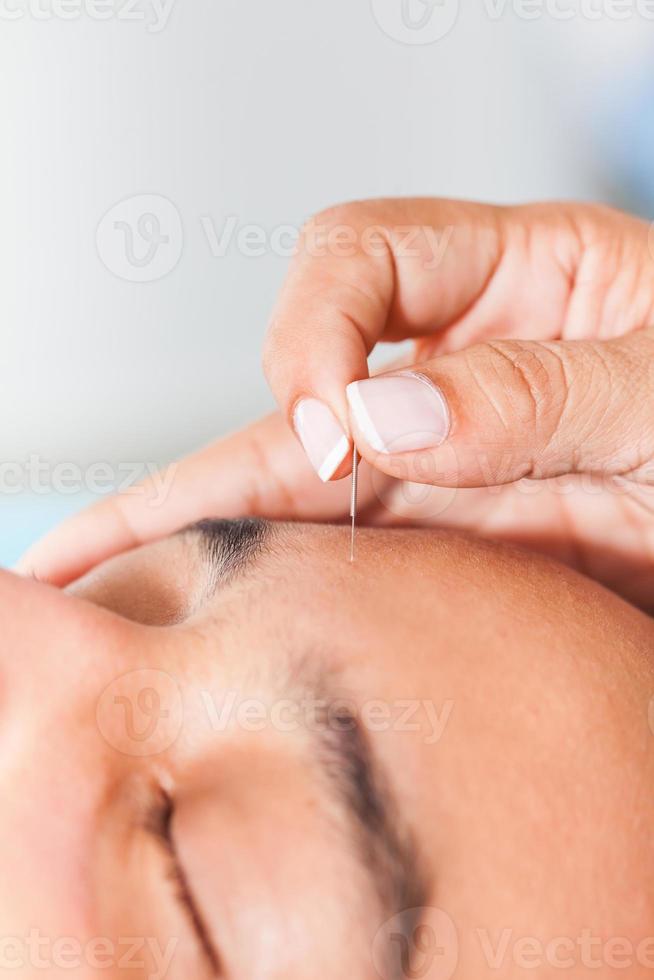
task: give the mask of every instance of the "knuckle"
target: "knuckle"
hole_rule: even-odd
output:
[[[488,352],[488,365],[486,373],[496,409],[505,427],[515,428],[516,422],[528,437],[542,447],[547,447],[561,428],[570,397],[570,375],[565,353],[554,345],[513,342],[490,342],[486,345]]]

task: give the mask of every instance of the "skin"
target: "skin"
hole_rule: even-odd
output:
[[[212,970],[171,879],[168,856],[151,828],[164,793],[174,799],[173,836],[184,874],[220,956],[224,977],[272,978],[377,977],[372,956],[398,948],[384,924],[393,916],[359,850],[350,820],[321,766],[304,715],[292,731],[273,724],[270,710],[282,698],[298,699],[315,687],[354,705],[362,718],[371,699],[390,707],[394,724],[362,726],[398,835],[413,842],[413,880],[441,951],[426,962],[416,950],[410,975],[434,980],[560,976],[562,967],[551,959],[573,956],[568,976],[609,978],[629,942],[631,962],[620,974],[630,980],[651,976],[653,945],[636,950],[654,931],[654,733],[647,719],[654,688],[654,626],[649,618],[597,585],[550,561],[447,531],[361,530],[355,565],[348,563],[348,531],[343,527],[276,525],[244,570],[215,585],[200,535],[190,531],[114,558],[65,591],[5,572],[0,575],[2,738],[0,778],[0,915],[3,936],[25,937],[34,927],[44,937],[147,937],[162,949],[176,941],[167,977],[212,977]],[[206,704],[218,709],[229,691],[267,707],[257,731],[233,715],[220,727]],[[434,705],[442,723],[438,734],[423,707],[414,714],[417,730],[404,731],[392,706],[407,698]],[[90,965],[64,970],[50,964],[47,976],[95,977]],[[160,962],[153,956],[133,976],[159,976]],[[169,714],[147,714],[146,688]],[[24,966],[14,976],[41,977],[44,968]],[[417,934],[413,925],[405,934],[409,944],[431,933]],[[116,963],[101,976],[123,975]],[[136,728],[125,723],[130,705]]]

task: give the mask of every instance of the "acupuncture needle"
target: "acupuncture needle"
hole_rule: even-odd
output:
[[[353,454],[351,494],[351,505],[350,509],[351,523],[351,535],[350,562],[354,562],[355,558],[355,539],[357,508],[358,484],[358,467],[359,457],[357,447],[354,445]]]

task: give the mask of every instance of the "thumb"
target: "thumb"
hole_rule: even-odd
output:
[[[361,454],[379,470],[401,479],[444,486],[476,487],[505,484],[525,478],[546,479],[569,473],[598,473],[654,481],[654,330],[648,328],[611,341],[546,343],[503,341],[485,343],[414,366],[410,371],[394,372],[350,384],[347,390],[353,432]]]

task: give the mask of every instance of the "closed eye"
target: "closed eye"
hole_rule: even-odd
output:
[[[221,964],[221,959],[191,889],[176,847],[172,830],[172,823],[174,815],[174,803],[169,794],[162,790],[159,799],[150,811],[146,823],[146,829],[161,846],[169,863],[169,879],[175,887],[175,896],[190,922],[204,956],[215,979],[225,976]]]

